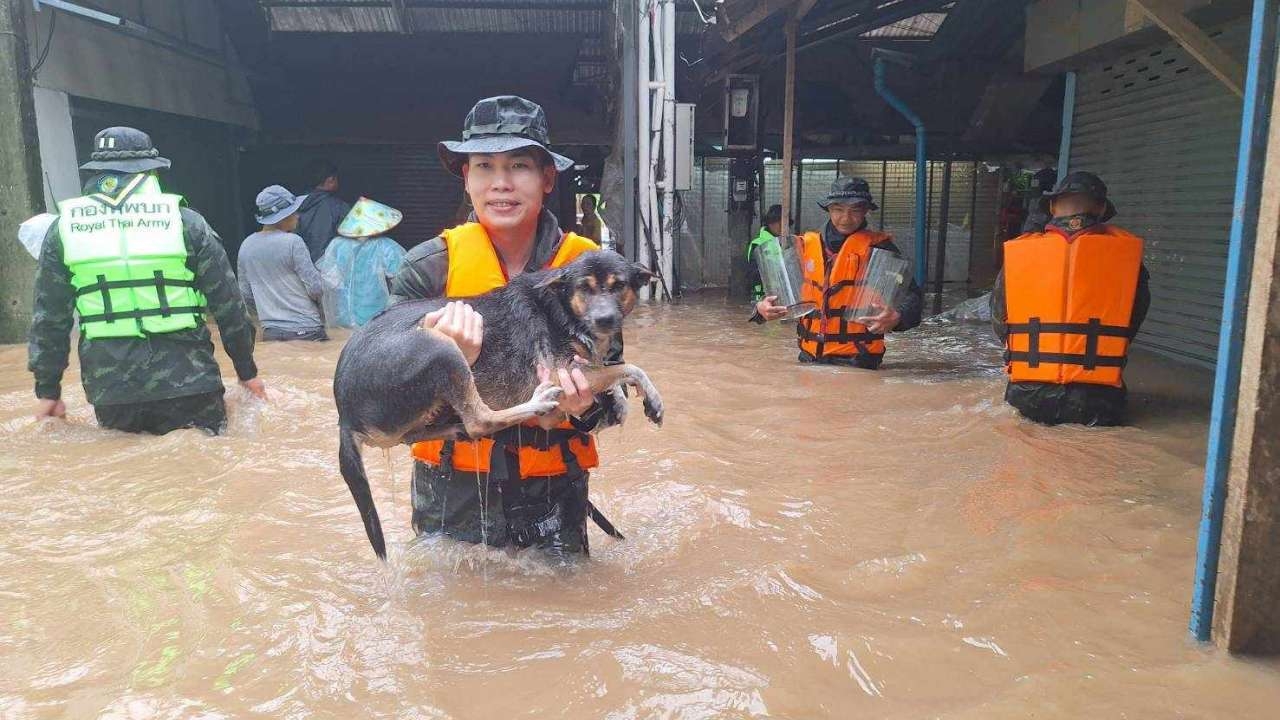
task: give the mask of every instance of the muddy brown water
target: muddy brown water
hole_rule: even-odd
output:
[[[537,558],[438,540],[413,543],[409,525],[407,452],[366,453],[393,556],[385,567],[374,559],[337,466],[331,374],[341,344],[261,344],[258,356],[272,396],[265,406],[230,391],[231,431],[215,439],[187,430],[156,439],[99,430],[79,388],[69,381],[70,422],[36,426],[23,347],[0,347],[0,433],[5,447],[0,500],[0,718],[806,718],[1275,718],[1280,702],[1280,664],[1225,657],[1186,640],[1210,376],[1138,356],[1130,370],[1136,426],[1122,429],[1043,428],[1024,421],[1002,403],[998,352],[982,326],[934,326],[893,338],[887,369],[878,373],[795,365],[791,330],[746,326],[737,308],[703,300],[675,308],[643,308],[628,322],[628,355],[662,387],[668,410],[666,427],[647,427],[634,403],[631,423],[601,435],[604,466],[593,476],[593,497],[630,538],[618,544],[592,529],[593,556],[570,574],[551,571]]]

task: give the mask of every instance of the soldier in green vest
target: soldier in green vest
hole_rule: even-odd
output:
[[[100,426],[126,431],[159,434],[186,427],[197,427],[216,435],[226,424],[223,383],[204,313],[212,314],[241,385],[258,398],[266,397],[253,357],[254,333],[222,242],[200,214],[184,206],[182,197],[163,192],[155,172],[170,166],[143,131],[125,127],[111,127],[97,134],[90,160],[80,168],[93,173],[80,196],[59,203],[59,216],[44,239],[37,269],[29,361],[39,405],[36,419],[66,416],[60,381],[68,364],[73,318],[78,316],[81,379]]]
[[[757,248],[765,243],[775,240],[781,232],[782,207],[778,204],[773,204],[761,219],[761,227],[758,235],[749,244],[747,250],[747,258],[750,269],[750,276],[752,284],[753,302],[758,302],[764,299],[764,290],[756,253]]]

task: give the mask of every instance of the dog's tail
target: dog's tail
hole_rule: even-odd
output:
[[[370,486],[364,466],[359,443],[350,427],[344,424],[339,427],[340,442],[339,449],[340,470],[358,508],[369,540],[379,559],[386,560],[385,542],[378,514],[372,496]]]

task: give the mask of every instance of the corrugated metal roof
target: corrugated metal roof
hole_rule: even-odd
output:
[[[898,39],[911,40],[932,38],[940,28],[947,17],[947,12],[926,12],[862,33],[861,37],[883,39]]]
[[[337,7],[316,5],[312,7],[298,6],[265,6],[272,31],[281,32],[332,32],[353,33],[376,32],[403,32],[400,20],[392,7],[355,6]]]
[[[609,4],[608,0],[404,0],[403,4],[410,28],[406,28],[401,15],[391,0],[260,0],[274,32],[291,32],[357,33],[364,32],[404,32],[410,29],[417,32],[480,33],[530,33],[599,34],[602,30],[604,11]]]

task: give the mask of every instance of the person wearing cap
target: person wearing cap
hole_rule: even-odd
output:
[[[757,303],[764,299],[764,288],[757,257],[757,249],[761,246],[776,239],[781,233],[781,227],[782,209],[780,204],[771,205],[761,219],[761,226],[758,235],[749,244],[747,250],[747,258],[749,266],[749,278],[752,285],[753,301]]]
[[[1006,368],[1009,380],[1004,398],[1025,417],[1044,424],[1120,425],[1123,421],[1126,395],[1123,373],[1130,343],[1142,324],[1150,304],[1149,276],[1143,261],[1143,239],[1107,222],[1117,214],[1101,178],[1089,172],[1072,172],[1040,200],[1041,209],[1050,219],[1044,230],[1026,233],[1004,244],[1004,266],[993,287],[990,302],[994,332],[1006,345]]]
[[[333,238],[317,266],[331,291],[326,295],[326,311],[332,324],[350,328],[363,326],[390,303],[389,283],[401,266],[406,251],[395,241],[385,234],[400,223],[403,215],[400,211],[362,196],[337,228],[338,236]]]
[[[262,229],[248,236],[241,245],[238,258],[239,287],[246,304],[255,311],[262,326],[264,341],[328,341],[319,304],[326,288],[302,238],[294,233],[298,223],[298,210],[306,198],[295,196],[281,185],[272,185],[262,190],[256,197],[257,219]]]
[[[477,441],[434,441],[414,444],[413,523],[418,534],[437,534],[496,546],[539,547],[559,559],[588,552],[586,518],[590,515],[607,533],[621,537],[587,500],[589,470],[599,464],[592,430],[617,418],[610,394],[593,399],[581,370],[539,368],[540,373],[559,383],[565,392],[559,407],[572,419],[551,431],[523,425]],[[583,252],[599,250],[593,241],[561,230],[558,219],[543,206],[560,173],[570,169],[574,161],[550,151],[546,117],[539,105],[513,95],[480,100],[467,115],[461,141],[446,141],[437,145],[441,161],[450,172],[461,179],[474,207],[471,220],[411,249],[391,286],[396,299],[472,297],[506,284],[510,277],[566,264]],[[477,358],[483,338],[483,320],[466,303],[454,302],[425,317],[424,324],[453,338],[470,362]],[[621,358],[621,342],[608,351],[608,362]]]
[[[805,280],[800,299],[816,304],[817,310],[797,320],[799,361],[851,366],[866,369],[879,369],[885,353],[885,333],[915,328],[921,320],[922,300],[920,288],[912,281],[901,293],[894,306],[874,305],[853,310],[862,314],[846,321],[846,311],[853,303],[865,278],[872,250],[901,254],[889,235],[871,230],[866,219],[870,211],[878,210],[867,182],[862,178],[838,177],[825,197],[818,204],[829,216],[822,231],[805,233],[799,240],[800,259]],[[785,317],[788,309],[776,304],[777,298],[770,296],[758,302],[751,321],[760,323]]]
[[[310,183],[298,212],[296,234],[303,238],[313,262],[318,261],[335,235],[338,224],[346,217],[352,206],[337,195],[339,188],[339,169],[333,162],[323,159],[312,162],[307,177]]]
[[[59,216],[44,238],[38,263],[28,354],[38,400],[37,419],[66,416],[61,383],[68,361],[72,326],[78,315],[80,376],[100,426],[131,432],[160,434],[192,426],[216,435],[226,427],[224,387],[204,313],[212,314],[241,385],[256,397],[265,398],[265,388],[253,358],[254,330],[236,287],[236,281],[221,240],[200,214],[186,207],[181,196],[162,191],[156,172],[169,167],[146,133],[129,127],[110,127],[95,135],[91,157],[80,169],[93,173],[84,186],[84,196],[59,202]]]

